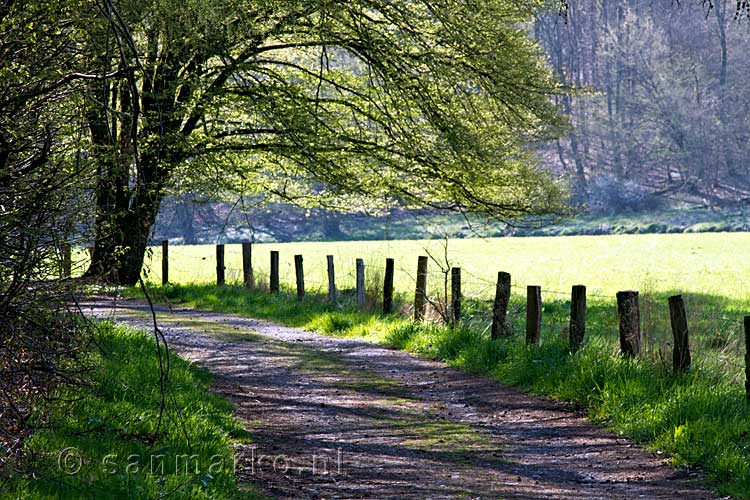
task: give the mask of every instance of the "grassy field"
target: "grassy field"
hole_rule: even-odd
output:
[[[217,289],[212,283],[215,278],[214,246],[171,247],[171,283],[182,283],[152,290],[159,300],[268,319],[330,335],[354,336],[445,361],[469,372],[485,375],[536,393],[561,399],[588,410],[593,420],[671,457],[673,464],[701,468],[719,493],[750,499],[750,410],[744,398],[742,315],[750,301],[745,277],[750,275],[750,259],[742,258],[750,243],[750,234],[709,233],[705,234],[634,235],[482,239],[448,241],[448,261],[464,268],[464,318],[458,329],[441,325],[434,313],[426,324],[415,324],[408,318],[417,256],[428,251],[441,261],[446,253],[442,241],[413,241],[277,244],[254,245],[254,266],[261,285],[266,281],[270,250],[281,251],[283,292],[278,296],[231,286]],[[628,361],[618,355],[618,325],[614,301],[614,292],[625,289],[640,290],[644,351],[640,360]],[[666,296],[676,291],[685,294],[693,355],[693,367],[687,375],[671,373],[671,334]],[[514,333],[510,339],[490,340],[488,335],[494,280],[498,270],[511,272],[515,286],[508,317]],[[293,296],[293,254],[303,254],[308,288],[322,288],[325,281],[325,254],[335,255],[338,285],[343,292],[335,305],[312,292],[301,303]],[[570,285],[584,283],[590,289],[586,347],[572,356],[566,344]],[[541,346],[523,345],[525,285],[543,285],[544,310]],[[382,268],[385,257],[395,257],[399,313],[385,316],[379,313]],[[368,306],[363,309],[352,305],[354,258],[364,258],[368,266]],[[240,281],[240,246],[227,246],[228,280]],[[438,263],[431,262],[431,295],[437,304],[444,300]],[[159,283],[159,251],[153,252],[151,282]]]
[[[233,472],[233,443],[248,439],[248,434],[234,418],[232,404],[208,391],[211,380],[209,373],[170,353],[170,388],[166,411],[159,427],[159,412],[161,396],[155,343],[149,333],[103,324],[98,328],[97,343],[88,358],[90,385],[70,387],[59,393],[48,409],[40,409],[46,420],[32,422],[40,427],[25,444],[25,460],[13,470],[0,475],[0,499],[33,500],[164,498],[234,500],[254,500],[262,498],[246,485],[239,487]]]
[[[745,257],[750,246],[750,233],[703,233],[699,234],[666,234],[553,237],[472,239],[449,240],[447,246],[448,262],[463,269],[465,294],[492,297],[497,271],[512,273],[514,283],[520,287],[533,284],[542,286],[544,291],[568,294],[573,284],[586,284],[591,294],[614,296],[618,290],[635,289],[662,295],[675,291],[722,298],[740,308],[750,300],[750,258]],[[382,275],[386,256],[396,259],[395,289],[399,292],[413,291],[417,256],[430,252],[445,268],[445,249],[443,240],[265,244],[253,246],[253,266],[260,283],[267,283],[270,250],[280,251],[281,282],[294,286],[293,255],[303,254],[306,284],[310,288],[323,288],[326,282],[326,254],[335,255],[337,284],[341,289],[354,287],[355,258],[364,258],[370,282]],[[210,283],[215,281],[215,250],[213,246],[174,246],[170,246],[170,281],[174,283]],[[227,280],[238,282],[241,278],[241,245],[226,245]],[[154,247],[147,262],[150,280],[156,284],[161,278],[161,249]],[[430,279],[433,291],[442,287],[442,277],[438,263],[430,262]]]

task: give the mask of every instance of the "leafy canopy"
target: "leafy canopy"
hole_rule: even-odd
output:
[[[415,0],[396,2],[382,0],[258,1],[240,0],[129,0],[118,8],[131,29],[140,59],[128,63],[141,65],[140,87],[143,116],[140,129],[141,148],[159,149],[159,159],[174,179],[219,180],[222,188],[269,192],[295,201],[350,206],[363,200],[452,209],[505,217],[548,214],[563,207],[564,190],[534,168],[534,159],[526,145],[557,133],[563,124],[549,97],[559,91],[525,25],[541,2],[528,0]]]

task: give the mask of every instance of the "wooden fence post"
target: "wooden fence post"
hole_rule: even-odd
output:
[[[217,283],[218,286],[225,286],[225,244],[217,244],[216,247],[216,261]]]
[[[617,301],[617,306],[619,321],[620,343],[622,355],[628,357],[635,357],[640,355],[641,345],[640,313],[638,295],[638,291],[621,291],[616,293]]]
[[[270,272],[269,287],[271,293],[277,293],[280,291],[279,276],[279,251],[270,251]]]
[[[745,383],[746,399],[750,402],[750,316],[745,316],[744,319],[745,348]]]
[[[384,314],[389,314],[392,312],[393,304],[393,290],[394,270],[395,262],[393,258],[387,258],[385,270],[383,294],[383,310]]]
[[[419,256],[416,281],[416,286],[414,302],[414,320],[419,321],[423,320],[425,312],[426,298],[427,275],[428,257],[426,256]]]
[[[542,312],[541,286],[527,286],[526,328],[526,341],[527,345],[538,344],[540,339]]]
[[[72,270],[72,251],[71,246],[67,243],[62,243],[61,248],[61,256],[62,260],[61,264],[61,278],[70,278]]]
[[[335,274],[334,265],[334,255],[328,255],[327,258],[328,285],[328,302],[335,302],[336,298]]]
[[[675,373],[685,372],[690,368],[691,360],[689,345],[688,326],[685,307],[683,299],[681,295],[670,296],[668,300],[670,312],[670,321],[674,339],[673,356],[673,368]]]
[[[303,262],[303,255],[295,255],[294,257],[297,292],[298,299],[300,300],[304,299],[305,291],[304,279]]]
[[[365,304],[365,265],[363,259],[356,259],[356,304],[362,306]]]
[[[493,306],[493,315],[491,333],[491,338],[496,339],[502,336],[510,336],[510,329],[506,323],[507,310],[509,303],[511,291],[511,275],[505,272],[499,272],[496,289],[496,293]]]
[[[162,285],[167,285],[169,281],[168,248],[169,244],[168,240],[163,240],[161,245],[162,247]]]
[[[462,298],[461,287],[461,267],[453,267],[451,270],[451,318],[453,325],[459,325],[461,318],[461,302]]]
[[[252,265],[252,242],[243,242],[242,245],[243,273],[243,280],[245,288],[254,288],[254,277]]]
[[[583,285],[576,285],[572,287],[569,335],[569,344],[571,352],[576,352],[582,345],[585,337],[587,300],[586,299],[586,287]]]

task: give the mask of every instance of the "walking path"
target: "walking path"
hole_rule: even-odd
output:
[[[670,468],[657,456],[587,422],[586,418],[544,398],[526,395],[492,381],[463,373],[439,363],[352,339],[331,338],[262,321],[193,310],[157,307],[157,318],[171,348],[184,357],[200,364],[215,374],[215,390],[236,403],[236,412],[252,435],[252,444],[238,446],[237,472],[241,480],[255,483],[272,498],[287,499],[584,499],[670,499],[693,500],[714,498],[691,475]],[[151,328],[149,307],[136,301],[93,300],[82,305],[86,314]]]

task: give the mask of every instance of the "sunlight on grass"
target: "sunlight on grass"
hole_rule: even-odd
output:
[[[51,409],[49,420],[25,444],[28,459],[14,477],[0,479],[0,499],[101,499],[161,498],[169,494],[184,499],[250,500],[262,497],[236,481],[232,465],[234,458],[232,444],[247,438],[247,433],[233,415],[232,404],[209,391],[210,375],[175,355],[170,356],[170,398],[167,411],[157,432],[161,393],[155,342],[146,332],[103,324],[99,329],[99,350],[91,352],[89,361],[91,378],[90,387],[71,387],[59,394]],[[184,471],[180,466],[184,463],[192,456],[196,457]]]
[[[669,234],[470,239],[455,239],[448,242],[448,255],[452,265],[463,267],[464,292],[473,296],[492,297],[497,272],[502,270],[511,273],[515,285],[542,285],[543,292],[552,290],[567,293],[573,284],[586,284],[590,293],[612,296],[619,290],[640,289],[647,283],[654,293],[662,294],[672,291],[730,297],[744,304],[748,302],[750,291],[744,277],[750,275],[750,260],[736,258],[750,248],[750,233],[706,233],[702,234]],[[308,290],[322,290],[327,286],[326,255],[334,255],[338,288],[354,289],[355,258],[365,259],[367,274],[382,273],[387,256],[396,259],[395,288],[401,293],[413,290],[417,259],[427,249],[439,260],[444,255],[443,240],[415,241],[389,241],[259,244],[253,245],[253,266],[258,282],[267,284],[271,249],[279,251],[281,281],[291,287],[294,283],[293,255],[304,255],[305,279]],[[211,245],[171,246],[170,251],[170,280],[174,283],[213,283],[215,279],[215,248]],[[227,281],[238,283],[242,280],[241,245],[226,245]],[[148,265],[150,281],[160,284],[161,250],[155,246]],[[430,290],[442,288],[442,276],[435,262],[430,262]]]

